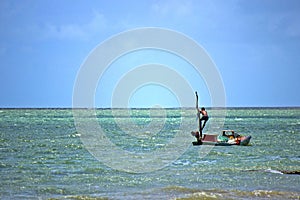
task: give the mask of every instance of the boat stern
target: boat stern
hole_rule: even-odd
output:
[[[246,146],[250,143],[251,137],[252,136],[245,136],[241,138],[240,145]]]

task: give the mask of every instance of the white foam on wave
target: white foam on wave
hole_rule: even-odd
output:
[[[271,169],[268,169],[264,171],[276,174],[284,174],[280,171]]]

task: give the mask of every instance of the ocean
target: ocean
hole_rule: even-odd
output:
[[[211,133],[220,129],[233,129],[239,134],[252,136],[249,146],[193,146],[192,142],[196,140],[189,132],[197,129],[197,122],[195,109],[187,108],[175,108],[173,109],[99,109],[94,110],[84,109],[0,109],[0,147],[1,151],[0,162],[1,177],[0,194],[1,199],[162,199],[300,199],[300,175],[296,174],[300,172],[300,108],[227,108],[223,127],[214,127],[214,121],[223,117],[218,116],[218,109],[207,108],[210,118],[204,130]],[[90,121],[95,121],[98,127],[90,126]],[[89,114],[76,115],[80,111]]]

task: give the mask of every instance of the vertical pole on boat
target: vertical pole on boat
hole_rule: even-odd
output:
[[[200,118],[200,113],[198,117],[199,129],[200,137],[202,140],[202,128]]]
[[[199,129],[200,137],[202,140],[202,128],[200,118],[200,114],[198,118],[199,122]]]
[[[202,139],[202,129],[200,117],[200,111],[198,105],[198,96],[197,91],[195,92],[196,98],[196,107],[197,111],[198,125],[199,129],[200,139]]]

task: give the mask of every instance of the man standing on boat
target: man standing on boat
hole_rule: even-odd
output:
[[[206,124],[206,123],[208,120],[209,119],[208,114],[204,107],[201,108],[201,110],[199,109],[198,104],[198,96],[197,91],[195,92],[196,98],[196,104],[197,114],[199,125],[199,130],[201,139],[202,137],[202,131]],[[204,121],[203,126],[202,125],[202,121]],[[200,115],[202,115],[201,119],[200,116]]]
[[[209,118],[207,112],[204,107],[202,107],[200,112],[202,115],[201,119],[200,120],[200,124],[203,120],[204,122],[202,126],[202,129],[200,130],[203,130],[205,126],[207,121],[208,121]]]

